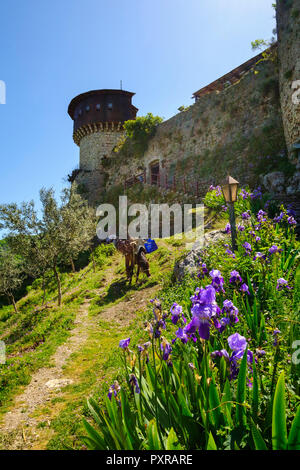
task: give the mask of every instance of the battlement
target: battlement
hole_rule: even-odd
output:
[[[123,128],[123,123],[128,120],[136,118],[136,114],[138,110],[131,102],[134,93],[122,90],[104,89],[102,90],[93,90],[79,95],[72,99],[68,108],[68,113],[74,122],[73,135],[74,142],[78,145],[83,137],[95,132],[106,131],[121,131]]]

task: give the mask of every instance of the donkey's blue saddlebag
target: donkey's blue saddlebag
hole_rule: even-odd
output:
[[[158,247],[156,243],[153,239],[148,239],[144,244],[145,248],[147,253],[150,253],[155,251],[159,248]]]

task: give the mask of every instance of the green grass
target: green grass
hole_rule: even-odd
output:
[[[13,397],[20,391],[20,387],[27,385],[30,381],[33,372],[41,367],[49,366],[51,357],[55,352],[58,346],[64,343],[70,335],[78,309],[91,290],[101,286],[101,278],[103,278],[103,269],[93,273],[91,265],[76,273],[62,273],[63,306],[59,307],[55,304],[56,298],[55,283],[49,278],[46,300],[46,306],[41,306],[43,295],[40,279],[35,280],[28,290],[28,294],[17,303],[18,313],[14,313],[11,306],[5,306],[0,309],[0,339],[6,343],[6,364],[0,366],[0,415],[4,413],[12,403]]]
[[[158,241],[159,249],[148,256],[151,274],[150,279],[141,274],[138,284],[134,279],[130,287],[125,279],[124,258],[114,251],[105,253],[103,249],[96,249],[95,256],[96,272],[93,271],[93,262],[77,273],[62,273],[63,306],[56,306],[56,293],[54,280],[48,279],[47,285],[46,306],[41,307],[43,294],[41,280],[37,280],[27,289],[28,293],[17,304],[19,313],[15,314],[10,306],[5,306],[0,309],[0,336],[6,342],[7,364],[0,366],[0,416],[12,409],[14,397],[30,382],[32,374],[40,367],[51,367],[51,358],[58,347],[66,341],[72,332],[77,312],[84,301],[89,300],[89,315],[92,321],[88,331],[88,338],[78,351],[70,355],[64,367],[64,375],[74,380],[74,383],[64,388],[59,396],[55,396],[45,405],[36,409],[32,416],[38,421],[37,427],[39,436],[34,448],[61,449],[67,447],[82,448],[80,437],[83,433],[82,418],[87,413],[85,397],[93,395],[97,400],[102,400],[113,380],[118,379],[122,381],[120,373],[122,369],[118,347],[119,340],[130,335],[133,345],[146,340],[144,323],[148,311],[138,309],[132,313],[132,321],[125,326],[104,320],[101,316],[103,311],[129,300],[139,293],[147,295],[148,290],[153,288],[157,290],[170,283],[173,264],[185,251],[184,242],[172,238]],[[14,436],[0,436],[0,447],[4,448],[9,440]]]

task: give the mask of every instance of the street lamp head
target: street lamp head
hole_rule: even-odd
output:
[[[227,176],[224,182],[221,187],[222,188],[222,192],[226,203],[233,203],[237,201],[237,193],[239,182],[230,176]]]

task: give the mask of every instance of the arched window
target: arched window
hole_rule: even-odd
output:
[[[150,184],[155,185],[159,185],[160,181],[160,169],[159,160],[156,160],[150,163]]]

